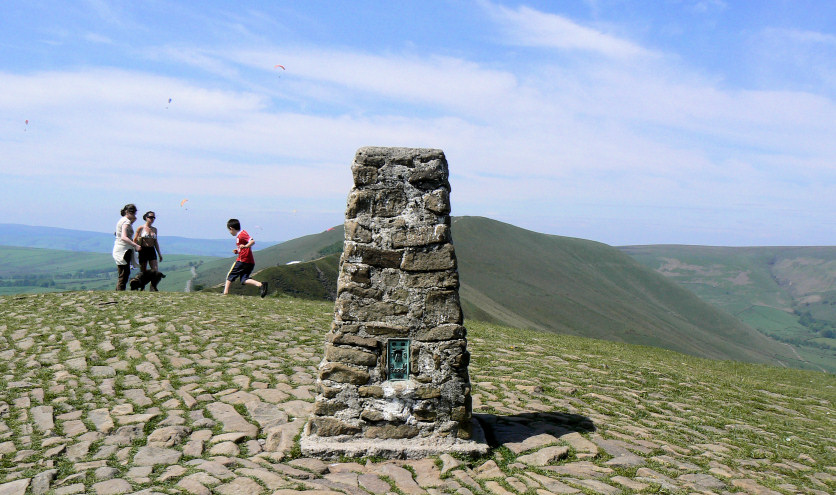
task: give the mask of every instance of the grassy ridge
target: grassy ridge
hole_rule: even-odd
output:
[[[61,250],[0,246],[0,294],[13,294],[31,292],[47,292],[71,290],[111,290],[115,288],[116,280],[116,266],[111,254],[83,252],[73,252]],[[215,257],[188,255],[164,255],[160,268],[167,276],[159,285],[161,291],[183,291],[187,281],[192,278],[191,266],[197,267]]]
[[[646,268],[613,247],[591,241],[540,234],[484,218],[465,217],[453,220],[453,232],[464,298],[479,297],[464,307],[476,306],[493,321],[509,324],[525,323],[528,328],[667,348],[704,357],[773,363],[794,363],[796,358],[787,347],[770,340],[726,313],[716,309],[662,276]]]
[[[526,328],[662,347],[705,357],[797,366],[804,365],[790,348],[765,337],[728,314],[718,310],[664,277],[646,268],[615,248],[591,241],[539,234],[488,219],[476,217],[454,218],[452,229],[459,265],[462,307],[467,318]],[[272,247],[256,253],[257,265],[300,257],[314,257],[338,243],[343,229],[328,232]],[[230,261],[226,261],[219,272],[213,275],[213,285],[223,281]],[[268,280],[266,273],[257,272],[255,279]],[[256,294],[254,289],[244,288],[245,293]],[[207,273],[205,265],[199,273]]]
[[[621,249],[639,262],[687,288],[704,300],[734,315],[748,325],[774,338],[791,345],[808,361],[823,369],[836,373],[836,247],[749,247],[741,248],[671,245],[667,246],[628,246]]]

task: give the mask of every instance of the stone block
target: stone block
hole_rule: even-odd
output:
[[[337,419],[330,417],[313,417],[310,422],[310,432],[323,437],[329,437],[343,435],[354,435],[360,432],[360,428]]]
[[[371,283],[370,272],[370,266],[358,265],[349,263],[345,263],[342,267],[342,271],[341,275],[343,274],[347,275],[347,279],[354,283],[362,285],[367,285]]]
[[[373,409],[364,409],[360,416],[364,420],[370,422],[376,422],[380,421],[384,419],[383,413],[377,410]]]
[[[344,256],[349,262],[360,263],[380,268],[397,268],[401,266],[403,255],[403,250],[389,250],[376,248],[365,244],[350,243],[346,243],[344,252]]]
[[[352,168],[352,173],[355,185],[359,187],[369,185],[378,181],[378,168],[376,167],[355,164]]]
[[[415,389],[414,396],[417,399],[426,399],[437,398],[441,396],[441,390],[436,387],[424,385],[419,387]]]
[[[335,344],[351,345],[365,347],[371,349],[377,349],[381,343],[376,339],[363,337],[350,333],[329,333],[327,337],[328,342]]]
[[[334,321],[331,326],[331,332],[335,333],[356,334],[360,329],[360,325],[355,323],[345,323]]]
[[[372,167],[379,168],[385,165],[388,154],[388,148],[378,147],[364,147],[359,149],[356,153],[354,162],[359,165],[371,166]]]
[[[438,417],[438,412],[437,401],[431,400],[419,401],[414,407],[412,411],[415,418],[420,421],[435,421]]]
[[[317,391],[322,397],[327,398],[332,398],[337,397],[338,393],[342,391],[342,387],[330,387],[325,385],[320,382],[317,385]]]
[[[380,218],[390,218],[398,215],[405,209],[407,202],[407,197],[405,193],[402,189],[388,190],[358,189],[351,192],[348,199],[347,206],[346,217],[350,219],[354,219],[362,215],[369,215]]]
[[[381,300],[383,297],[383,292],[379,289],[369,287],[365,287],[361,285],[350,282],[346,284],[340,284],[338,288],[338,295],[344,293],[348,293],[360,299],[364,299]]]
[[[375,385],[369,386],[362,386],[358,388],[358,393],[360,397],[368,397],[381,398],[385,395],[382,387]]]
[[[446,324],[462,324],[462,314],[459,299],[458,292],[449,290],[430,290],[427,294],[425,300],[424,322],[428,325],[439,326]]]
[[[330,416],[348,407],[344,402],[331,400],[318,400],[314,403],[313,414],[319,416]]]
[[[394,325],[387,325],[383,323],[373,322],[363,324],[363,329],[367,334],[383,337],[403,337],[409,335],[409,329],[405,327]]]
[[[335,311],[338,317],[343,321],[383,321],[388,317],[401,315],[405,315],[410,311],[408,307],[400,303],[380,301],[369,304],[364,304],[354,300],[339,298],[335,303]]]
[[[411,228],[406,228],[394,231],[391,235],[391,241],[394,248],[425,246],[442,243],[449,242],[450,238],[450,226],[443,225],[426,226],[422,226]]]
[[[348,365],[336,362],[328,362],[321,367],[319,371],[319,377],[323,380],[328,380],[339,383],[347,383],[357,385],[362,385],[367,383],[370,377],[368,372]]]
[[[439,248],[426,250],[420,249],[409,249],[403,253],[400,268],[409,271],[433,271],[450,270],[456,268],[457,264],[453,246],[448,243]]]
[[[459,406],[453,408],[451,415],[451,419],[455,421],[462,422],[470,418],[470,414],[465,406]]]
[[[467,368],[469,365],[471,354],[464,348],[461,353],[451,356],[450,363],[454,368]]]
[[[364,436],[368,438],[389,439],[398,439],[413,438],[419,434],[419,429],[415,426],[403,424],[401,425],[388,424],[381,426],[372,426],[366,429]]]
[[[456,289],[459,287],[459,280],[458,273],[454,270],[446,271],[422,272],[400,272],[404,275],[400,278],[400,283],[402,287],[422,289],[431,288]]]
[[[346,218],[349,219],[353,219],[362,214],[367,214],[371,212],[376,192],[372,190],[355,190],[350,193],[347,201]]]
[[[326,347],[325,358],[329,361],[369,367],[377,365],[377,354],[354,348],[340,347],[328,344]]]
[[[446,215],[450,213],[451,207],[449,195],[449,191],[443,188],[434,190],[423,195],[424,204],[427,209],[439,215]]]
[[[459,427],[457,433],[457,438],[464,440],[468,440],[472,438],[473,434],[473,426],[471,421],[467,421],[459,423]]]

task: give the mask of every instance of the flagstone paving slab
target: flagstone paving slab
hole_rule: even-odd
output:
[[[635,362],[580,341],[570,347],[518,331],[509,345],[490,326],[469,325],[474,412],[493,447],[488,455],[474,460],[447,455],[417,460],[362,459],[333,462],[300,457],[297,438],[314,407],[317,369],[334,306],[329,304],[289,299],[223,297],[213,294],[169,294],[81,292],[0,297],[0,495],[99,493],[181,494],[296,493],[346,494],[423,493],[631,493],[635,492],[788,494],[836,493],[836,416],[833,379],[814,389],[735,382],[722,376],[693,381],[680,356],[661,362]],[[716,397],[718,378],[723,384],[734,405]]]

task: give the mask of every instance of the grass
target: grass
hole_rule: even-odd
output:
[[[836,373],[836,349],[830,349],[830,342],[819,339],[829,337],[823,332],[836,333],[836,247],[742,247],[672,246],[632,246],[621,249],[647,267],[656,270],[690,290],[706,301],[733,314],[746,324],[775,339],[791,345],[808,362],[810,367]]]
[[[660,275],[642,266],[615,248],[591,241],[539,234],[483,218],[461,217],[452,221],[460,274],[462,304],[466,317],[511,326],[657,346],[706,357],[786,364],[801,367],[807,365],[787,346],[764,337],[728,314],[718,310]],[[333,246],[333,237],[343,234],[335,230],[269,248],[257,253],[257,267],[269,266],[255,274],[255,279],[270,281],[272,287],[291,286],[284,292],[309,297],[323,297],[322,285],[310,264],[306,275],[298,265],[294,274],[288,266],[270,266],[272,262],[313,258]],[[337,266],[336,256],[317,260],[326,278],[335,277]],[[229,265],[225,263],[223,272],[215,275],[210,284],[220,284]],[[255,288],[245,287],[240,293],[255,295]],[[202,269],[198,280],[205,280],[209,271]]]

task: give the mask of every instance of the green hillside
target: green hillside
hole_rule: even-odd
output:
[[[0,246],[0,294],[14,294],[36,292],[48,292],[72,290],[114,290],[116,283],[116,267],[111,254],[32,248]],[[165,254],[159,268],[167,276],[159,285],[160,291],[183,291],[188,280],[192,278],[192,268],[198,269],[203,263],[217,258],[205,256]]]
[[[452,230],[458,260],[465,310],[477,308],[476,316],[500,323],[568,334],[660,347],[704,357],[800,366],[800,362],[790,349],[766,337],[728,314],[713,307],[666,278],[641,265],[617,249],[597,242],[536,233],[485,218],[463,217],[454,219]]]
[[[748,325],[784,343],[791,344],[804,359],[832,372],[836,371],[836,247],[724,247],[660,245],[656,246],[628,246],[621,249],[639,262],[685,287],[706,301],[734,315]]]
[[[555,493],[598,494],[824,494],[836,491],[836,377],[824,373],[699,358],[661,349],[466,321],[474,416],[487,435],[489,453],[477,458],[456,458],[447,454],[423,459],[389,460],[381,458],[322,460],[302,457],[298,436],[313,411],[318,373],[334,304],[293,298],[222,297],[216,294],[85,291],[0,297],[0,493],[103,494],[133,493],[291,495],[298,494],[489,494],[545,495]]]
[[[496,221],[478,217],[458,217],[453,220],[452,231],[459,264],[462,306],[467,318],[524,328],[662,347],[699,356],[802,367],[806,365],[788,347],[764,336],[728,314],[713,307],[671,281],[636,262],[615,248],[591,241],[539,234]],[[325,252],[338,250],[343,231],[339,228],[256,252],[257,268],[271,262],[302,258],[313,259]],[[230,259],[211,278],[214,285],[221,284],[229,267]],[[254,277],[260,280],[279,277],[259,271]],[[245,288],[245,292],[255,295],[255,289]],[[198,273],[207,274],[207,264]],[[314,287],[319,284],[309,280],[308,285]],[[333,259],[335,274],[337,257]]]

